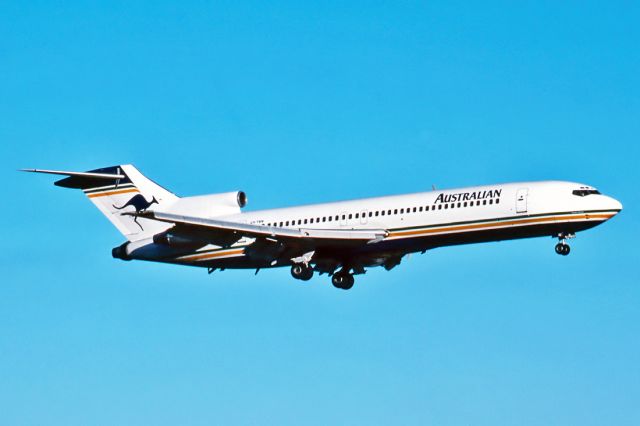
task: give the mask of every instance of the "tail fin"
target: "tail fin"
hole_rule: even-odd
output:
[[[144,176],[132,165],[120,165],[83,172],[71,172],[31,169],[25,171],[64,175],[69,176],[53,183],[61,187],[81,189],[94,204],[129,241],[135,241],[149,237],[167,229],[170,225],[160,222],[121,214],[125,212],[140,212],[150,208],[155,204],[169,204],[175,202],[178,197]]]

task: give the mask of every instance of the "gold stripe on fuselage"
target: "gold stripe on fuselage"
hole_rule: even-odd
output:
[[[453,226],[447,226],[430,229],[391,232],[388,238],[405,237],[441,233],[456,232],[468,230],[508,227],[516,225],[524,225],[537,223],[552,222],[560,220],[564,220],[568,221],[573,220],[608,219],[614,216],[614,214],[578,214],[580,215],[560,216],[555,216],[540,218],[518,219],[499,222],[484,223]]]
[[[190,255],[175,259],[178,261],[199,261],[212,259],[216,258],[236,256],[245,254],[243,248],[228,250],[218,251],[211,253],[198,254]]]

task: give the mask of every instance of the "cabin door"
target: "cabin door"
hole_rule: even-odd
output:
[[[519,213],[526,213],[527,211],[528,188],[521,188],[517,190],[516,199],[516,212]]]

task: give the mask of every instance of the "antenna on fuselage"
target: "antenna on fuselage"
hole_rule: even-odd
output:
[[[432,190],[434,191],[438,190],[437,189],[435,184],[432,184]]]

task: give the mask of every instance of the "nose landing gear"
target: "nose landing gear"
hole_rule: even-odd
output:
[[[558,235],[558,239],[561,241],[555,246],[555,249],[556,253],[563,256],[567,256],[570,252],[570,246],[566,243],[566,239],[568,239],[575,238],[575,234],[566,233],[562,233]]]
[[[563,242],[560,242],[562,243],[558,243],[555,247],[555,250],[557,254],[565,256],[569,254],[570,252],[570,246],[567,244]]]

